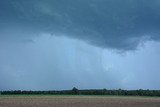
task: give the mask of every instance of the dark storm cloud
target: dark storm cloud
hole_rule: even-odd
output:
[[[159,40],[160,38],[159,32],[160,26],[160,0],[0,0],[0,38],[7,39],[14,39],[21,38],[24,40],[30,40],[30,35],[37,34],[43,32],[45,32],[57,35],[59,34],[66,35],[66,36],[83,40],[91,44],[104,48],[111,48],[121,50],[133,50],[142,42],[149,39],[152,40]]]

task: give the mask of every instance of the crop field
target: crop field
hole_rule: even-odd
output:
[[[160,107],[160,98],[152,97],[127,97],[109,96],[52,96],[50,95],[46,96],[41,95],[41,96],[35,95],[29,96],[29,95],[27,96],[0,96],[0,107]]]

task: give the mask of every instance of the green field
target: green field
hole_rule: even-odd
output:
[[[6,95],[2,96],[1,94],[0,99],[0,107],[160,107],[160,98],[156,97],[132,97],[114,96],[86,96],[80,95],[82,96],[70,95],[11,95]]]

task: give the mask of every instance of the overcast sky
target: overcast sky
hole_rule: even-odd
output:
[[[0,90],[43,90],[66,89],[71,89],[74,87],[81,89],[91,89],[89,88],[97,89],[101,88],[114,89],[122,88],[123,89],[160,89],[160,29],[160,0],[0,0]]]

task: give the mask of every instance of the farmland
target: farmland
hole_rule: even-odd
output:
[[[128,97],[116,96],[88,96],[78,95],[80,96],[62,95],[23,95],[3,95],[5,96],[0,96],[0,107],[160,107],[160,98],[158,97],[132,97],[126,96]]]

